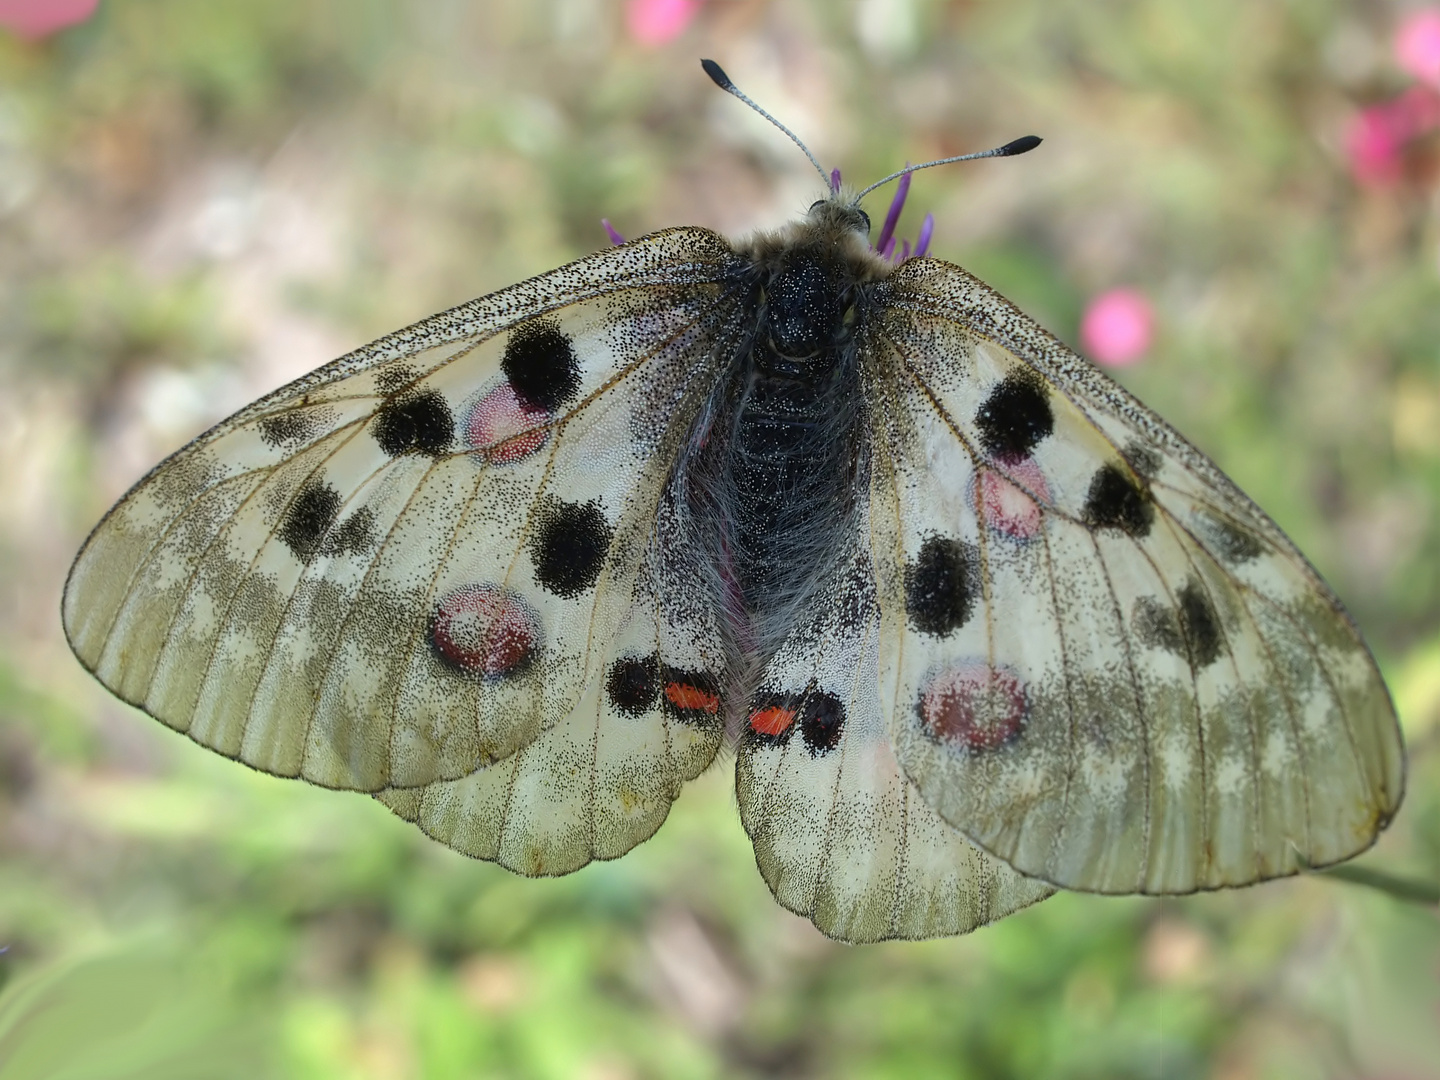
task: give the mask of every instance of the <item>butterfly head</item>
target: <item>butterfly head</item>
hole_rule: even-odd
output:
[[[856,205],[848,197],[836,192],[827,198],[818,200],[811,205],[806,216],[806,223],[815,229],[838,236],[852,233],[868,244],[871,227],[871,221],[867,213]]]

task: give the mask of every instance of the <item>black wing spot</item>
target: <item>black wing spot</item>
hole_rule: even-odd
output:
[[[511,333],[500,365],[517,397],[527,406],[553,413],[577,394],[580,387],[580,371],[572,339],[560,331],[555,323],[547,319],[520,325]]]
[[[420,377],[417,371],[405,365],[399,365],[380,372],[376,377],[376,386],[383,393],[389,395],[407,388]]]
[[[377,541],[374,513],[367,507],[361,507],[343,521],[339,525],[325,540],[321,549],[326,555],[339,555],[365,552],[373,548]]]
[[[646,657],[626,657],[616,660],[609,670],[606,682],[606,691],[612,704],[618,711],[633,717],[642,716],[654,706],[660,692],[660,668],[658,655],[652,654]]]
[[[1149,480],[1157,476],[1163,463],[1160,454],[1137,440],[1132,440],[1122,447],[1121,454],[1136,473]]]
[[[1186,655],[1184,637],[1180,629],[1174,610],[1154,597],[1141,597],[1136,602],[1132,618],[1137,636],[1144,644],[1171,652],[1182,657]]]
[[[906,603],[911,624],[919,631],[939,637],[946,636],[965,624],[972,616],[979,587],[977,553],[973,546],[951,538],[932,536],[925,540],[916,562],[905,570]]]
[[[1007,376],[994,388],[976,413],[975,422],[979,430],[981,445],[988,454],[1003,461],[1017,461],[1029,455],[1039,443],[1052,434],[1054,426],[1053,415],[1043,383],[1029,372],[1016,372]]]
[[[538,525],[530,546],[536,580],[549,591],[564,598],[573,598],[594,585],[603,566],[614,532],[597,503],[577,504],[554,500],[540,511]]]
[[[338,492],[321,480],[315,479],[305,485],[290,504],[277,531],[279,537],[301,561],[308,561],[320,551],[326,536],[336,520],[341,506],[341,498]]]
[[[1197,671],[1219,660],[1225,645],[1225,638],[1217,613],[1201,585],[1193,579],[1183,586],[1178,595],[1178,609],[1172,609],[1154,598],[1146,597],[1137,601],[1134,613],[1134,623],[1138,636],[1146,644],[1167,650],[1185,659]]]
[[[844,728],[844,707],[837,697],[827,692],[811,692],[806,695],[800,710],[799,725],[804,744],[814,758],[834,749],[839,744]]]
[[[818,757],[831,751],[838,746],[844,731],[845,715],[844,706],[835,695],[822,691],[808,691],[801,693],[769,693],[756,698],[742,735],[747,744],[757,747],[782,747],[788,745],[793,734],[798,730],[804,745],[812,757]]]
[[[429,390],[414,394],[406,394],[387,402],[375,416],[372,429],[374,437],[384,451],[393,457],[410,452],[419,452],[438,457],[450,448],[454,437],[454,419],[446,399],[439,391]]]
[[[265,417],[260,420],[257,426],[262,441],[269,446],[278,448],[284,445],[295,445],[318,433],[320,425],[313,415],[297,411],[292,411]]]
[[[1197,582],[1192,580],[1186,584],[1179,594],[1179,610],[1180,624],[1189,646],[1191,664],[1197,669],[1205,667],[1219,659],[1225,640],[1219,619],[1203,587]]]
[[[1097,472],[1091,482],[1082,514],[1082,520],[1091,527],[1117,529],[1134,538],[1143,538],[1149,533],[1154,517],[1154,506],[1148,489],[1139,485],[1124,469],[1115,465],[1106,465]]]
[[[1232,564],[1242,564],[1258,557],[1264,552],[1264,546],[1256,536],[1229,521],[1202,511],[1198,516],[1201,525],[1207,537],[1223,559]]]

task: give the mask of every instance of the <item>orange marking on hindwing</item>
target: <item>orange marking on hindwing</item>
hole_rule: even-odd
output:
[[[670,682],[664,688],[665,697],[676,708],[681,710],[700,711],[713,714],[718,712],[720,702],[718,695],[686,683]]]
[[[784,734],[795,721],[797,716],[797,710],[776,705],[763,708],[752,714],[749,720],[750,727],[758,734],[774,737]]]

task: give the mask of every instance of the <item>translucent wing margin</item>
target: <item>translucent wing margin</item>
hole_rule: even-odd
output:
[[[962,269],[934,260],[913,260],[891,277],[864,345],[877,460],[870,496],[879,597],[887,627],[880,663],[882,691],[901,768],[944,820],[1021,872],[1067,888],[1113,893],[1176,893],[1249,883],[1343,860],[1368,847],[1399,806],[1404,784],[1403,746],[1389,697],[1372,659],[1339,602],[1286,538],[1213,464],[1129,395]]]
[[[113,692],[205,745],[263,770],[332,787],[374,791],[454,779],[508,756],[571,713],[606,667],[616,634],[634,600],[634,582],[672,457],[713,376],[714,344],[735,316],[721,282],[734,257],[725,241],[702,229],[680,229],[645,237],[433,317],[351,354],[256,403],[193,442],[145,477],[97,526],[73,566],[62,605],[66,631],[77,657]]]

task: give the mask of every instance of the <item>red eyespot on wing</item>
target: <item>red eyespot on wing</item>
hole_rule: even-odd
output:
[[[500,676],[516,671],[528,662],[538,639],[537,619],[522,599],[506,590],[490,585],[476,584],[461,587],[441,599],[431,620],[430,641],[437,656],[448,665],[467,674],[486,676]]]
[[[796,720],[797,713],[796,709],[779,706],[771,706],[761,709],[752,714],[749,720],[750,727],[756,734],[772,737],[778,737],[785,733]]]
[[[985,522],[989,529],[1011,539],[1028,541],[1038,534],[1042,525],[1041,507],[1017,483],[1042,500],[1049,500],[1050,493],[1043,474],[1033,458],[1026,457],[1005,465],[1008,476],[988,467],[981,471],[979,497]]]
[[[719,678],[715,675],[703,670],[689,670],[662,664],[660,672],[662,707],[669,716],[683,724],[707,731],[714,731],[720,722],[718,715],[721,703]]]
[[[946,670],[933,677],[921,694],[917,708],[924,729],[934,740],[969,751],[983,752],[996,750],[1018,738],[1026,722],[1028,706],[1024,683],[1012,672],[975,663]]]
[[[550,413],[521,402],[508,380],[488,394],[472,407],[465,421],[465,436],[469,446],[490,461],[503,464],[519,460],[539,450],[548,442],[549,432],[544,426],[550,419]]]
[[[682,711],[703,712],[711,714],[717,713],[719,708],[719,696],[715,693],[687,683],[669,682],[664,686],[664,694],[669,703],[675,708]]]
[[[718,711],[719,703],[718,696],[693,686],[671,682],[665,688],[665,695],[668,701],[678,709],[714,713]]]

